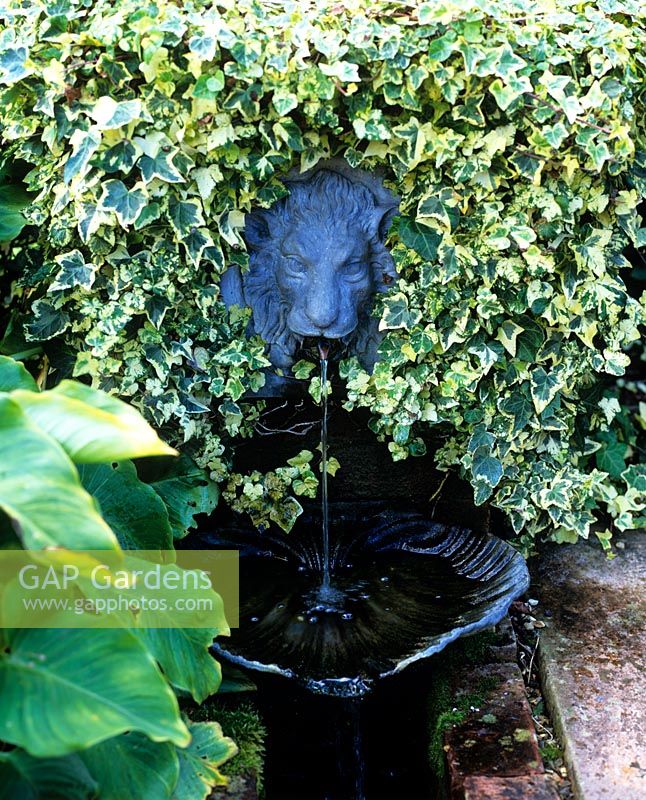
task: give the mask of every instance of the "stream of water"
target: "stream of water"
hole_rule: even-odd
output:
[[[319,342],[320,362],[320,380],[322,411],[321,440],[321,474],[322,522],[322,555],[323,567],[322,590],[324,594],[329,591],[331,586],[330,565],[329,518],[328,496],[327,453],[328,394],[327,389],[328,347],[326,342]]]

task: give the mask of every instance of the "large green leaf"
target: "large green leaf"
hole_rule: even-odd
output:
[[[150,484],[166,504],[174,538],[182,538],[190,528],[195,527],[195,515],[202,513],[211,513],[217,505],[219,497],[218,485],[209,480],[205,472],[196,465],[189,457],[183,455],[176,459],[170,460],[165,470]]]
[[[222,669],[222,681],[218,691],[219,695],[227,693],[237,693],[254,691],[258,690],[256,684],[252,681],[247,673],[230,665],[225,662]]]
[[[37,384],[31,375],[21,363],[11,358],[0,355],[0,392],[9,392],[15,389],[22,389],[30,391],[38,391]]]
[[[65,380],[49,392],[37,394],[20,390],[11,395],[37,425],[58,441],[75,463],[91,463],[111,461],[154,455],[171,455],[176,452],[160,440],[155,432],[136,409],[109,395],[77,382]]]
[[[118,546],[115,536],[98,512],[92,499],[82,487],[76,469],[60,445],[37,427],[27,416],[10,395],[0,393],[0,507],[10,518],[25,547],[37,549],[48,547],[65,547],[73,549],[114,549]],[[35,393],[23,391],[24,395],[38,397]]]
[[[109,739],[81,752],[80,757],[100,786],[100,800],[124,800],[124,793],[135,800],[168,800],[179,779],[179,762],[175,746],[169,742],[154,742],[139,733],[132,732]]]
[[[219,690],[222,678],[220,664],[213,658],[208,649],[216,636],[227,633],[229,629],[222,615],[222,628],[144,628],[139,631],[148,649],[159,663],[166,677],[175,688],[190,693],[198,704]]]
[[[0,717],[0,739],[23,747],[34,756],[44,757],[64,755],[92,745],[127,731],[140,731],[155,741],[171,741],[180,746],[188,745],[190,736],[180,717],[176,699],[149,653],[133,633],[121,629],[89,630],[47,629],[25,629],[12,632],[8,651],[0,655],[0,695],[2,699],[2,713]]]
[[[74,754],[61,758],[36,759],[24,750],[18,748],[8,752],[0,753],[0,800],[90,800],[98,796],[98,785],[78,755]]]
[[[167,678],[174,687],[182,691],[190,693],[197,702],[201,702],[206,698],[217,691],[221,682],[221,669],[219,664],[210,654],[209,649],[216,636],[229,635],[230,629],[225,616],[222,598],[214,589],[200,589],[199,597],[209,603],[209,617],[203,621],[210,627],[190,628],[179,628],[173,611],[155,610],[154,615],[156,625],[148,627],[146,623],[148,612],[143,608],[138,618],[141,626],[136,631],[150,652],[158,662]],[[160,619],[168,618],[168,625],[160,626]]]
[[[82,484],[98,503],[103,517],[115,533],[123,549],[154,550],[173,550],[173,533],[170,526],[168,512],[163,501],[153,488],[139,480],[134,464],[129,461],[122,461],[115,466],[108,464],[87,464],[79,466],[79,472]]]
[[[6,242],[12,240],[21,232],[27,221],[22,211],[31,201],[30,195],[20,187],[9,185],[2,185],[0,188],[0,242]]]
[[[237,753],[237,747],[231,739],[223,735],[220,725],[214,722],[188,724],[192,739],[190,744],[187,748],[178,751],[180,767],[180,777],[171,800],[204,800],[210,793],[213,787],[226,784],[226,779],[217,768]]]

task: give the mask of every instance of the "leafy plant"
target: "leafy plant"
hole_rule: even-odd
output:
[[[221,678],[219,666],[207,652],[214,637],[229,630],[220,603],[214,612],[211,629],[8,629],[0,637],[0,739],[15,748],[0,754],[0,798],[31,797],[122,798],[127,791],[138,797],[180,800],[200,800],[224,780],[217,767],[237,750],[215,722],[196,724],[182,718],[174,690],[200,702],[218,690]],[[0,355],[0,548],[115,550],[125,548],[172,550],[173,534],[184,535],[180,520],[192,526],[193,518],[176,512],[191,501],[193,514],[212,508],[213,497],[203,495],[203,477],[176,465],[156,483],[146,484],[139,479],[132,458],[173,454],[138,413],[118,399],[70,380],[42,393],[22,364]]]
[[[472,483],[476,500],[505,510],[526,551],[538,535],[562,541],[587,536],[600,511],[608,511],[619,529],[634,526],[644,506],[643,474],[633,466],[638,427],[620,431],[593,390],[607,386],[606,399],[619,396],[610,384],[625,371],[645,308],[626,291],[624,247],[644,244],[637,205],[646,192],[643,117],[645,22],[637,0],[555,2],[548,9],[524,0],[458,3],[312,0],[303,3],[201,2],[184,6],[165,0],[141,6],[132,0],[22,4],[8,0],[1,12],[9,25],[0,41],[0,130],[7,157],[29,165],[24,186],[36,196],[23,213],[39,230],[39,256],[23,257],[13,306],[24,314],[25,334],[33,343],[63,341],[75,351],[74,374],[131,399],[224,488],[230,504],[289,529],[300,510],[297,495],[312,496],[317,478],[304,458],[264,475],[231,474],[235,438],[250,436],[262,406],[244,396],[262,384],[267,363],[261,340],[245,338],[248,310],[226,314],[217,287],[227,265],[247,263],[241,235],[245,211],[272,202],[287,191],[279,178],[292,167],[306,170],[322,158],[342,155],[352,166],[383,168],[389,185],[401,196],[401,217],[390,238],[400,277],[377,310],[387,334],[376,371],[368,376],[354,360],[344,364],[348,409],[363,405],[373,411],[371,426],[397,459],[425,452],[434,428],[443,433],[435,458],[442,469],[457,469]]]

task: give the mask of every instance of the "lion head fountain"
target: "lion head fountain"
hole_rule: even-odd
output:
[[[393,260],[384,243],[391,220],[398,208],[398,201],[383,185],[378,177],[350,168],[345,162],[327,161],[300,175],[290,174],[285,182],[291,193],[268,209],[257,209],[246,216],[244,238],[250,254],[249,270],[242,275],[235,267],[228,271],[221,287],[226,305],[249,305],[253,313],[252,333],[257,333],[267,342],[269,359],[275,367],[288,373],[303,342],[308,338],[334,340],[360,360],[365,368],[372,370],[380,337],[377,318],[371,315],[374,293],[386,291],[397,275]]]
[[[244,236],[249,253],[249,270],[242,273],[234,266],[226,272],[221,290],[226,304],[252,307],[251,332],[264,338],[274,371],[269,371],[262,397],[285,396],[289,382],[305,384],[288,375],[307,339],[321,344],[321,512],[309,508],[288,538],[272,527],[260,533],[244,519],[221,517],[214,531],[200,533],[202,546],[239,550],[241,574],[240,628],[229,638],[215,642],[213,652],[236,665],[296,680],[314,692],[352,698],[367,693],[376,682],[442,650],[451,641],[497,623],[513,600],[527,588],[530,579],[523,558],[507,543],[489,534],[435,522],[417,511],[364,503],[327,504],[327,342],[334,341],[338,351],[357,356],[368,371],[375,365],[380,335],[378,318],[372,313],[375,294],[387,290],[398,275],[384,241],[399,203],[376,176],[349,167],[345,162],[328,161],[303,174],[291,174],[284,180],[290,193],[269,208],[247,214]],[[290,402],[280,403],[274,409],[291,415]],[[287,434],[280,426],[273,433]]]

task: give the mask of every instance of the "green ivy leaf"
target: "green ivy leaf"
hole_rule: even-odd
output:
[[[103,194],[100,201],[101,208],[110,211],[114,211],[121,226],[128,227],[138,218],[147,201],[142,191],[138,189],[129,190],[122,181],[114,179],[107,181],[103,184]]]
[[[212,100],[218,96],[224,87],[225,83],[224,73],[220,70],[216,70],[214,73],[202,75],[199,77],[193,88],[193,96],[199,99]]]
[[[541,366],[532,371],[530,384],[531,388],[531,393],[535,409],[537,414],[541,414],[554,398],[561,387],[559,377],[553,373],[547,373]]]
[[[623,442],[616,441],[605,445],[595,453],[596,464],[598,469],[608,473],[613,478],[618,479],[626,469],[626,457],[628,453],[628,446]]]
[[[417,252],[421,257],[428,261],[433,261],[436,259],[438,248],[442,238],[436,231],[426,225],[417,222],[408,218],[402,217],[399,223],[398,233],[401,240],[406,246],[411,248]]]
[[[493,488],[497,486],[501,479],[503,474],[503,467],[501,461],[497,458],[491,455],[490,447],[479,447],[473,454],[472,466],[471,471],[475,480],[483,482],[488,486]]]

